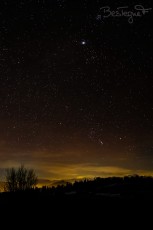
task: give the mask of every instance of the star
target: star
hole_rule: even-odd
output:
[[[82,40],[81,43],[81,45],[86,45],[86,41],[84,40]]]
[[[104,144],[103,141],[99,139],[99,142],[102,146]]]

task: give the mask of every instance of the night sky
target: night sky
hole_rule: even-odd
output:
[[[135,5],[142,5],[146,8],[151,8],[151,1],[130,1],[74,0],[0,0],[0,7],[0,168],[15,167],[21,164],[35,169],[41,179],[63,179],[102,176],[120,176],[134,174],[153,175],[153,39],[152,10],[140,17],[135,17],[133,23],[129,23],[128,17],[113,17],[103,18],[101,7],[110,6],[112,10],[122,6],[128,6],[132,11]]]

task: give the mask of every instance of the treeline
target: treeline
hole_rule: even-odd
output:
[[[140,176],[134,175],[135,176],[116,177],[102,178],[98,177],[92,180],[86,179],[80,181],[76,181],[73,183],[66,183],[66,185],[59,185],[56,187],[51,187],[43,186],[42,188],[34,187],[28,188],[23,190],[19,190],[8,192],[8,191],[0,194],[0,203],[9,204],[13,202],[21,204],[20,203],[21,200],[26,205],[30,202],[34,204],[47,204],[48,202],[56,204],[56,202],[65,201],[69,203],[69,201],[82,201],[91,200],[95,201],[96,200],[104,202],[115,200],[120,201],[129,199],[143,201],[141,200],[146,200],[153,201],[153,177]]]
[[[27,169],[22,164],[19,168],[15,169],[16,168],[6,169],[6,177],[5,190],[7,194],[10,193],[35,194],[33,195],[43,196],[45,195],[53,198],[58,197],[91,197],[89,198],[96,197],[113,197],[117,198],[132,197],[146,197],[153,198],[153,177],[145,176],[139,176],[137,175],[121,177],[113,177],[103,178],[97,177],[92,180],[86,179],[72,183],[67,182],[65,185],[61,185],[49,187],[45,186],[41,188],[36,187],[38,180],[34,170],[32,169]]]
[[[141,196],[146,195],[153,196],[153,177],[149,177],[143,176],[133,175],[135,176],[116,177],[102,178],[98,177],[92,180],[90,180],[86,179],[81,181],[77,181],[72,184],[73,183],[68,183],[65,185],[59,185],[56,187],[51,187],[51,188],[44,186],[40,189],[36,188],[35,190],[36,190],[42,193],[48,193],[52,195],[53,196],[58,196],[62,195],[67,196],[82,196],[108,196],[112,197],[131,196],[136,196],[140,195]]]

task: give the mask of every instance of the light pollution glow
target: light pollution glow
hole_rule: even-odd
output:
[[[34,168],[33,166],[35,164],[28,163],[25,165],[28,167],[33,167],[37,174],[40,179],[55,180],[81,179],[88,178],[90,178],[89,179],[97,177],[108,177],[117,176],[121,177],[124,176],[137,174],[140,175],[149,176],[153,176],[153,171],[137,169],[119,167],[115,166],[102,166],[94,164],[89,163],[79,164],[71,164],[51,163],[49,164],[37,162]],[[16,162],[10,161],[6,163],[6,167],[18,167],[20,164]]]
[[[153,174],[152,165],[148,158],[146,158],[142,155],[133,152],[127,154],[124,147],[120,146],[113,146],[111,150],[110,146],[105,146],[105,144],[99,148],[88,144],[88,148],[85,148],[84,145],[76,145],[74,151],[74,147],[63,146],[63,148],[56,149],[38,148],[40,149],[23,150],[22,145],[20,149],[19,146],[12,147],[7,145],[7,143],[1,141],[0,150],[0,155],[1,159],[0,164],[0,168],[3,169],[10,167],[17,167],[22,164],[29,168],[33,168],[36,172],[39,179],[44,180],[61,180],[78,179],[100,177],[122,176],[138,174],[139,175],[152,176]]]

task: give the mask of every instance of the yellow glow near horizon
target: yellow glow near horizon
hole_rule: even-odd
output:
[[[51,167],[46,167],[45,170],[47,171],[48,175],[47,179],[52,181],[53,180],[58,180],[81,179],[87,178],[104,177],[114,177],[112,176],[120,177],[137,174],[139,175],[148,176],[153,176],[153,171],[141,170],[136,170],[119,167],[109,166],[97,166],[85,165],[79,164],[81,165],[66,165],[68,166],[62,165]],[[54,176],[48,176],[51,174],[52,175],[54,172]]]

